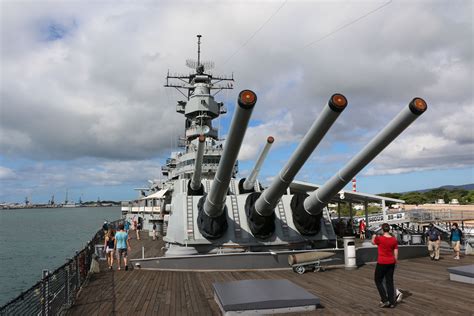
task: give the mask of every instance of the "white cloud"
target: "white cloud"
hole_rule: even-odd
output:
[[[275,140],[272,146],[272,148],[282,147],[298,140],[301,135],[294,135],[293,130],[293,121],[291,113],[286,113],[280,118],[266,122],[254,127],[249,127],[246,132],[244,139],[238,158],[240,160],[246,160],[257,159],[259,155],[266,143],[269,136],[272,136]]]
[[[11,169],[0,166],[0,180],[9,180],[17,178],[15,172]]]
[[[281,6],[281,2],[212,2],[211,6],[196,2],[138,2],[64,2],[18,3],[2,2],[0,110],[0,154],[10,159],[25,158],[40,161],[56,160],[99,159],[102,163],[89,171],[74,166],[71,171],[75,178],[95,184],[114,185],[142,175],[134,170],[135,161],[145,161],[168,154],[182,130],[182,117],[175,112],[176,92],[162,87],[167,71],[185,73],[184,60],[195,57],[195,34],[203,34],[202,59],[216,61],[215,74],[235,73],[236,90],[227,95],[233,102],[240,88],[250,88],[258,93],[258,102],[253,117],[259,122],[248,129],[239,157],[243,160],[255,159],[268,136],[275,136],[274,148],[296,143],[307,131],[323,106],[334,92],[342,92],[348,97],[349,104],[322,143],[348,143],[354,148],[361,147],[415,96],[425,97],[429,105],[428,111],[376,160],[371,165],[366,174],[395,173],[473,165],[473,64],[472,1],[459,1],[455,3],[396,1],[373,14],[313,45],[305,46],[386,2],[384,1],[343,2],[289,2],[245,45],[247,39]],[[68,168],[54,170],[46,163],[46,179],[66,181]],[[324,151],[317,151],[321,159],[332,159]],[[125,177],[119,172],[121,167],[131,173]],[[219,101],[227,94],[217,94]]]

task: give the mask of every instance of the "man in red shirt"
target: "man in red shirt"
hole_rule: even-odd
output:
[[[393,277],[395,268],[398,258],[398,244],[397,239],[390,234],[390,225],[385,222],[382,226],[383,235],[379,236],[374,234],[372,237],[372,243],[378,246],[378,258],[374,276],[374,280],[381,298],[381,302],[380,307],[387,308],[391,308],[395,307],[395,293]],[[386,285],[386,291],[383,285],[384,278]]]

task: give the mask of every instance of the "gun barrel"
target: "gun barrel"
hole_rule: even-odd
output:
[[[273,212],[279,200],[295,177],[297,173],[301,168],[319,143],[340,114],[347,107],[347,99],[341,94],[334,94],[324,108],[322,112],[313,124],[291,157],[270,186],[262,194],[255,203],[255,209],[258,214],[262,216],[270,216]]]
[[[244,190],[252,190],[255,184],[256,179],[260,171],[262,165],[274,141],[274,139],[271,135],[267,138],[267,142],[259,156],[253,169],[249,176],[244,182],[243,185]]]
[[[201,185],[201,180],[202,166],[203,158],[205,143],[205,139],[206,139],[204,135],[200,135],[198,139],[198,146],[196,154],[195,165],[193,176],[190,184],[191,188],[191,189],[196,191],[200,189]]]
[[[323,209],[334,195],[338,192],[361,170],[403,131],[427,109],[427,104],[422,98],[414,98],[407,107],[402,110],[381,132],[355,156],[340,170],[320,188],[310,194],[304,201],[304,208],[306,212],[312,215],[317,215],[321,213]]]
[[[232,173],[244,136],[251,114],[257,100],[256,94],[250,90],[244,90],[240,92],[235,112],[232,121],[230,129],[219,164],[213,183],[204,203],[204,212],[210,217],[216,217],[221,215],[224,211],[225,201]]]

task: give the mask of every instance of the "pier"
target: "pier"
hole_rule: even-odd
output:
[[[221,272],[161,271],[142,270],[135,268],[128,271],[107,271],[105,262],[101,261],[101,273],[93,274],[79,293],[74,305],[68,311],[67,315],[129,315],[220,315],[220,310],[214,299],[212,283],[251,279],[287,279],[321,298],[321,305],[317,310],[304,315],[345,315],[362,314],[377,315],[385,313],[396,315],[414,315],[443,313],[469,315],[474,310],[473,285],[450,281],[447,269],[456,266],[474,264],[474,256],[462,256],[461,260],[453,260],[451,252],[443,251],[439,262],[430,261],[429,257],[401,260],[397,266],[395,274],[395,285],[403,291],[405,298],[395,309],[386,310],[378,307],[379,299],[373,279],[375,264],[368,264],[351,271],[338,267],[327,267],[326,272],[311,272],[299,275],[290,270]],[[154,241],[143,231],[141,241],[135,239],[135,233],[131,231],[132,240],[130,258],[142,258],[142,246],[146,257],[161,255],[163,243],[161,239]]]

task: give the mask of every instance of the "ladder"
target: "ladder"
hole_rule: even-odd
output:
[[[235,183],[236,181],[232,179],[230,185],[231,183],[231,192],[232,190],[231,194],[237,195],[237,192]]]
[[[277,206],[278,207],[279,215],[280,219],[282,223],[282,228],[283,236],[286,238],[290,237],[289,236],[289,229],[288,225],[285,211],[283,203],[281,199],[280,200]]]
[[[194,229],[193,210],[193,197],[191,196],[187,196],[187,203],[186,207],[187,215],[187,234],[188,240],[194,240]]]
[[[231,205],[232,209],[232,213],[234,221],[234,231],[236,238],[237,239],[241,239],[242,235],[242,231],[240,223],[240,218],[238,205],[237,201],[237,197],[234,195],[230,195]]]

